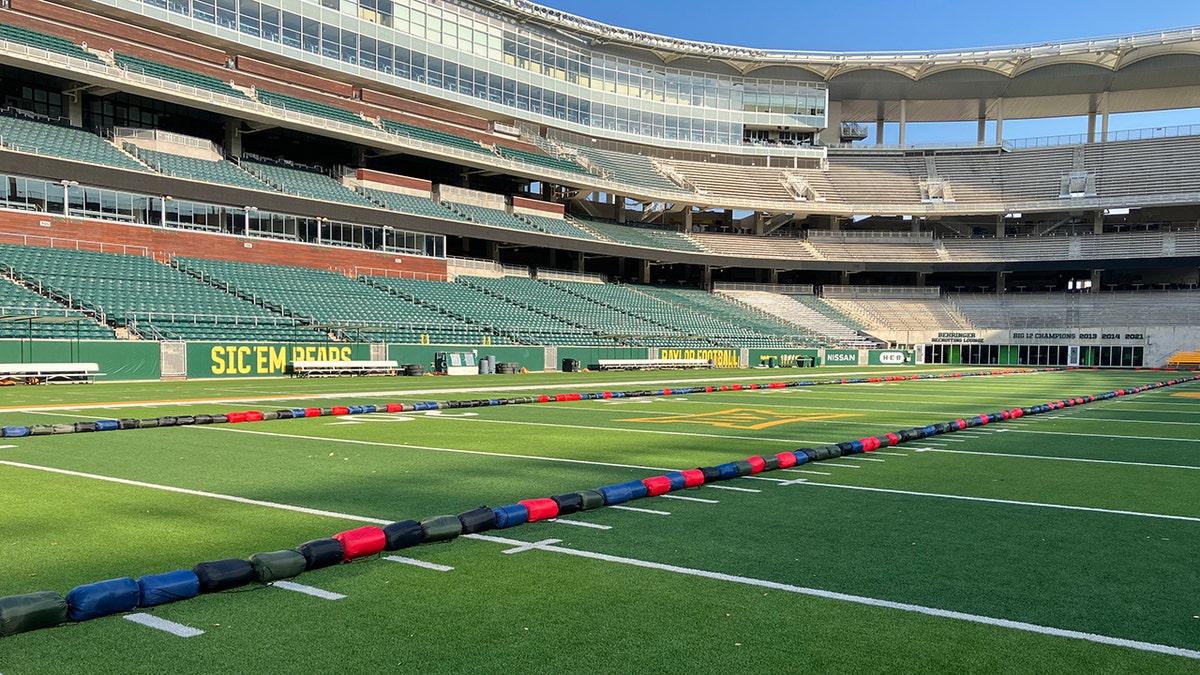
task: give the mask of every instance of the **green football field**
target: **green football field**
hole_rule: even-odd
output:
[[[939,435],[872,452],[747,476],[520,526],[405,549],[301,574],[291,587],[255,585],[135,611],[198,633],[188,638],[117,615],[0,638],[0,673],[457,672],[1018,672],[1199,672],[1200,653],[1200,381]],[[0,439],[0,597],[175,570],[210,561],[288,548],[359,526],[450,514],[832,443],[1181,377],[1164,371],[1073,371],[653,396]],[[931,368],[884,371],[830,369],[201,382],[5,388],[0,391],[0,426],[297,407],[402,403],[952,371]]]

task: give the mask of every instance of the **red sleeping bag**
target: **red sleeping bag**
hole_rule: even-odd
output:
[[[333,538],[338,540],[343,545],[344,559],[348,561],[357,558],[376,554],[382,551],[386,544],[386,535],[381,528],[373,526],[366,526],[338,533]]]
[[[647,487],[647,496],[655,496],[667,493],[671,490],[670,479],[665,476],[654,476],[640,481]]]
[[[534,522],[558,516],[558,504],[553,499],[547,498],[538,499],[524,500],[517,503],[525,506],[529,512],[528,522]]]

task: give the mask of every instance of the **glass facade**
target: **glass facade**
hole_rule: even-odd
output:
[[[338,62],[337,67],[412,89],[530,120],[586,133],[604,130],[608,136],[675,147],[742,145],[746,128],[822,129],[826,123],[827,92],[824,83],[746,78],[671,68],[587,49],[578,41],[535,29],[477,7],[457,3],[410,0],[100,0],[116,6],[164,10],[167,21],[212,33],[212,26],[238,32],[240,42],[309,61],[326,59]]]
[[[86,186],[68,185],[36,178],[0,175],[0,208],[16,209],[130,223],[267,238],[271,238],[440,258],[445,258],[445,237],[441,235],[412,232],[386,226],[366,225],[263,211],[136,194]]]

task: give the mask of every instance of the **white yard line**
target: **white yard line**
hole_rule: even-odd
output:
[[[1200,651],[1158,644],[1064,629],[974,614],[806,587],[759,579],[563,547],[545,543],[532,543],[486,535],[463,535],[478,540],[519,547],[522,551],[535,550],[579,557],[729,583],[733,583],[821,598],[992,626],[1050,636],[1081,640],[1097,643],[1200,660]]]
[[[124,618],[129,621],[185,638],[198,636],[204,634],[203,630],[198,629],[171,621],[146,613],[125,614]]]
[[[580,527],[601,530],[611,530],[612,526],[582,521],[560,518],[551,518],[548,522],[563,524]]]
[[[1200,518],[1196,517],[1141,512],[1036,502],[935,493],[835,484],[806,482],[801,485],[870,492],[943,499],[1051,509],[1098,513],[1191,522],[1200,522]]]
[[[949,454],[975,455],[1008,458],[1013,459],[1027,459],[1089,463],[1162,468],[1190,470],[1200,470],[1200,466],[1167,464],[1113,460],[1032,455],[975,451],[968,451],[944,449],[936,449],[930,448],[929,452]]]
[[[381,559],[393,562],[410,565],[441,572],[453,571],[453,567],[402,556],[394,555],[385,556]]]
[[[326,600],[336,600],[345,599],[345,595],[289,581],[278,580],[271,583],[273,587],[300,593]]]
[[[670,512],[658,510],[618,505],[614,505],[612,506],[607,506],[607,508],[653,515],[668,516],[672,514]]]
[[[669,494],[664,494],[659,496],[664,499],[669,499],[685,501],[708,504],[718,504],[719,500],[714,500],[708,499]]]

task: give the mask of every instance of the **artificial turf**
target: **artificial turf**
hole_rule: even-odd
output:
[[[495,532],[496,536],[531,542],[551,538],[582,551],[1200,651],[1196,602],[1200,480],[1195,417],[1198,385],[1188,384],[906,444],[862,461],[846,458],[768,475],[798,484],[749,479],[677,493],[718,503],[650,498],[629,504],[669,515],[608,509],[568,517],[611,530],[551,522]],[[500,543],[463,539],[400,552],[455,568],[445,573],[374,559],[304,574],[296,580],[348,596],[329,602],[269,587],[227,592],[155,608],[153,614],[207,631],[185,640],[112,617],[0,639],[0,673],[91,671],[155,672],[272,671],[289,664],[355,670],[405,667],[423,672],[557,671],[584,666],[603,672],[858,670],[1195,671],[1196,660],[1130,649],[536,550],[504,556]],[[691,468],[1171,378],[1161,372],[1074,372],[738,392],[400,414],[12,439],[1,460],[387,520],[453,513]],[[364,524],[352,518],[316,515],[0,464],[0,596],[188,567],[197,562],[283,548]],[[3,416],[7,425],[252,408],[181,400],[331,395],[330,404],[485,397],[480,393],[412,394],[438,388],[534,386],[543,391],[587,391],[634,382],[770,381],[775,371],[550,376],[242,382],[186,383],[21,388]],[[157,407],[37,411],[125,400]],[[286,407],[284,399],[256,407]]]

